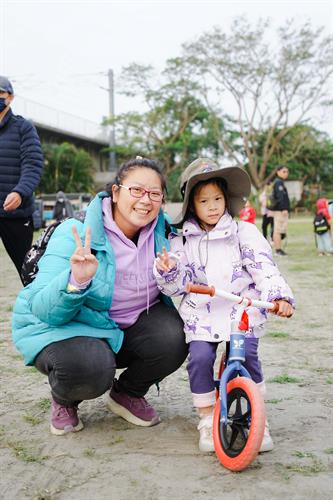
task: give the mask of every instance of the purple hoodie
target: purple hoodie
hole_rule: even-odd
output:
[[[105,231],[113,249],[115,255],[116,269],[116,274],[114,290],[111,308],[109,312],[110,317],[122,328],[126,328],[134,324],[142,311],[147,310],[159,301],[160,292],[157,286],[153,273],[153,266],[155,257],[154,248],[154,229],[157,223],[157,219],[145,227],[141,229],[137,245],[125,236],[113,220],[110,198],[104,198],[102,204],[104,219],[104,225]]]

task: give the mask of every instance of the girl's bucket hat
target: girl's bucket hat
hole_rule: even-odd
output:
[[[236,166],[228,167],[219,167],[216,163],[209,159],[205,158],[198,158],[191,163],[184,171],[181,176],[181,180],[180,184],[183,197],[183,204],[181,213],[175,219],[171,225],[181,226],[184,220],[188,205],[190,193],[192,189],[198,182],[214,178],[220,178],[224,179],[227,185],[227,190],[231,215],[233,216],[239,213],[251,191],[251,183],[249,175],[241,168]]]

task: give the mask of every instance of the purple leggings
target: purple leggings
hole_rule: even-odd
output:
[[[214,375],[213,371],[217,348],[219,344],[210,342],[200,341],[194,341],[189,343],[189,359],[187,369],[189,376],[191,392],[198,394],[205,394],[214,391]],[[259,383],[263,381],[263,374],[260,361],[258,355],[259,338],[247,337],[245,339],[246,360],[244,365],[250,374],[255,383]]]

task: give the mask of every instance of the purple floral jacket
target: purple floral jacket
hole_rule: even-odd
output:
[[[211,232],[204,232],[195,221],[191,220],[184,223],[182,236],[171,233],[169,237],[172,255],[177,259],[177,266],[168,272],[159,272],[155,264],[154,272],[159,288],[163,293],[172,297],[182,295],[179,312],[184,322],[186,341],[201,340],[215,342],[230,340],[231,321],[235,318],[236,310],[235,304],[223,298],[184,292],[188,282],[213,285],[228,292],[266,301],[283,298],[293,305],[294,301],[291,290],[274,263],[270,246],[255,225],[245,222],[237,222],[226,212]],[[267,311],[251,307],[248,309],[249,321],[249,330],[247,335],[257,337],[264,335],[264,324],[267,318]]]

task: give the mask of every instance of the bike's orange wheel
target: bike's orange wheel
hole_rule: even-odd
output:
[[[213,425],[213,434],[215,450],[218,457],[223,466],[228,469],[234,471],[241,471],[250,465],[256,457],[260,449],[263,437],[265,424],[265,408],[263,399],[257,386],[252,380],[244,377],[236,377],[227,384],[228,423],[226,426],[220,423],[220,405],[218,400],[215,410]]]

